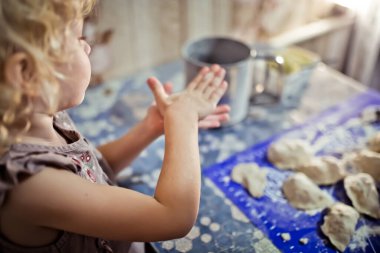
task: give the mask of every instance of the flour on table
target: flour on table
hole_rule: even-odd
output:
[[[374,179],[368,174],[364,173],[359,173],[359,174],[347,176],[344,180],[344,187],[347,194],[356,210],[360,213],[368,215],[374,218],[380,219],[380,208],[379,197]]]
[[[319,185],[330,185],[335,183],[342,179],[346,174],[342,162],[336,158],[332,156],[326,156],[322,157],[316,157],[311,160],[310,164],[298,167],[298,170],[306,175],[314,182]]]
[[[302,140],[298,139],[282,139],[270,145],[267,155],[270,162],[280,169],[287,169],[294,170],[301,166],[306,165],[310,162],[314,155],[312,147],[306,142]]]
[[[380,154],[369,150],[363,150],[354,156],[352,161],[351,161],[353,165],[359,172],[363,172],[371,175],[376,181],[380,182]]]
[[[265,187],[267,182],[266,175],[267,175],[267,171],[263,169],[260,169],[258,165],[254,163],[242,163],[244,164],[239,164],[234,167],[232,171],[231,176],[232,180],[243,185],[244,187],[248,189],[249,193],[254,197],[259,197],[263,196]]]
[[[327,236],[332,244],[339,250],[340,250],[342,253],[350,242],[353,235],[355,231],[355,227],[359,218],[359,213],[353,208],[349,206],[342,203],[335,203],[330,209],[327,215],[324,216],[323,223],[321,227],[323,234]]]
[[[368,239],[372,237],[379,236],[380,234],[380,226],[370,226],[364,225],[362,226],[356,230],[351,241],[351,242],[348,247],[352,250],[361,249],[364,253],[366,248],[367,247],[369,243],[371,245],[370,239]],[[373,248],[373,252],[376,252],[375,248],[374,250]]]
[[[333,200],[331,196],[327,193],[319,188],[315,183],[308,178],[305,174],[299,172],[292,175],[286,179],[282,187],[285,196],[291,205],[296,208],[304,210],[311,210],[324,208],[329,206],[333,204]]]

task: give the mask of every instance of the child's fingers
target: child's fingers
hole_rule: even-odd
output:
[[[213,80],[205,89],[204,93],[206,97],[209,97],[218,87],[223,81],[225,76],[226,72],[222,67],[216,74],[215,78]]]
[[[206,117],[206,118],[199,122],[199,128],[205,129],[206,128],[213,128],[220,127],[222,123],[229,121],[230,118],[228,114],[222,114],[218,115],[210,115]]]
[[[199,122],[199,128],[211,128],[220,127],[221,123],[223,123],[229,121],[230,117],[228,113],[223,113],[219,114],[213,114],[208,116]]]
[[[220,66],[215,64],[211,66],[211,71],[205,75],[203,79],[201,80],[195,88],[197,90],[201,92],[204,92],[206,88],[210,86],[210,85],[217,75],[220,69]]]
[[[168,96],[165,91],[163,86],[160,81],[156,78],[154,77],[152,77],[147,80],[148,85],[154,96],[157,103],[163,102],[167,97]]]
[[[223,113],[219,114],[215,114],[209,115],[205,118],[204,117],[203,121],[212,121],[225,122],[229,120],[230,118],[229,114],[227,113]]]
[[[204,120],[200,121],[198,125],[199,127],[199,128],[203,129],[216,128],[221,126],[220,122],[216,121],[202,121]]]
[[[225,104],[221,105],[218,105],[214,111],[213,114],[229,113],[231,110],[230,106]]]
[[[197,76],[190,82],[187,88],[191,90],[195,88],[197,85],[204,77],[210,70],[210,68],[208,67],[203,67],[199,72]]]
[[[211,67],[211,71],[215,72],[215,73],[219,71],[221,69],[220,65],[216,64],[213,64]]]
[[[173,91],[173,84],[171,82],[167,82],[165,83],[164,83],[163,87],[165,91],[168,95],[171,95]]]
[[[226,81],[223,81],[221,85],[210,95],[209,99],[210,99],[212,103],[217,104],[225,92],[226,92],[228,85]]]

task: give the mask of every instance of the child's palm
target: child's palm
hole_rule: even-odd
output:
[[[195,110],[200,120],[205,119],[208,115],[222,112],[223,113],[228,113],[229,108],[225,106],[221,107],[217,107],[217,103],[225,92],[228,84],[224,81],[225,71],[218,66],[212,66],[211,70],[207,68],[202,69],[194,80],[189,84],[185,90],[177,94],[172,95],[168,95],[159,81],[155,78],[150,78],[148,81],[149,86],[154,94],[157,106],[161,114],[164,116],[167,108],[173,104],[178,103],[187,107],[186,109]]]

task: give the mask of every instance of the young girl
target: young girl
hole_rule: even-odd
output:
[[[63,110],[76,106],[82,102],[90,77],[89,53],[91,49],[82,36],[83,16],[89,13],[93,5],[93,0],[0,0],[0,218],[0,252],[127,252],[132,241],[157,241],[181,237],[187,234],[196,219],[200,197],[200,165],[198,147],[198,127],[215,127],[228,118],[228,107],[216,105],[228,86],[224,80],[225,71],[217,65],[203,69],[184,91],[170,96],[165,90],[170,90],[170,85],[163,85],[155,78],[149,78],[147,82],[155,98],[156,104],[150,107],[145,118],[120,139],[94,149],[83,136],[77,132]],[[166,137],[164,161],[154,197],[149,196],[113,185],[114,175],[127,166],[146,146],[163,133]]]

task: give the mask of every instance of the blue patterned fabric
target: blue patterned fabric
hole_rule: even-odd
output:
[[[279,250],[289,252],[300,252],[301,247],[297,246],[297,250],[290,244],[280,244],[276,242],[278,235],[268,234],[259,223],[252,223],[245,209],[236,204],[236,200],[226,193],[226,189],[215,183],[217,179],[206,169],[202,181],[201,203],[198,219],[191,232],[182,239],[153,243],[154,248],[160,252],[279,252]],[[147,108],[154,99],[144,81],[151,76],[155,76],[164,82],[169,80],[173,82],[175,91],[182,89],[184,80],[183,73],[183,65],[181,61],[176,61],[155,68],[139,72],[124,79],[107,82],[102,85],[89,89],[85,100],[81,106],[70,111],[70,115],[83,135],[96,144],[100,144],[118,137],[125,133],[130,127],[144,116]],[[202,168],[211,168],[215,173],[217,165],[223,170],[223,162],[231,156],[286,130],[325,109],[356,93],[356,90],[335,86],[328,92],[332,97],[323,95],[331,83],[322,83],[315,89],[322,94],[306,94],[306,102],[297,107],[289,108],[280,104],[264,107],[251,105],[247,118],[238,124],[213,130],[204,130],[200,132],[199,141],[201,156]],[[164,140],[162,136],[145,150],[120,176],[118,181],[121,186],[133,189],[146,194],[152,195],[159,175],[164,152]],[[323,244],[320,252],[330,252],[328,244]],[[304,252],[310,252],[306,246]]]

